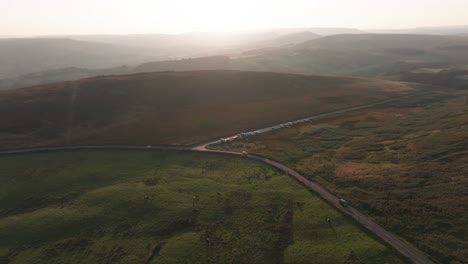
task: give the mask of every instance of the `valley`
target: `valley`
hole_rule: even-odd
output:
[[[340,1],[213,1],[85,1],[49,0],[0,3],[2,12],[0,42],[0,264],[56,263],[137,264],[464,264],[468,263],[468,180],[468,26],[452,23],[468,23],[465,1]]]

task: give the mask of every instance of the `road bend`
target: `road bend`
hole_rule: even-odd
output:
[[[331,205],[341,212],[351,217],[357,222],[370,231],[401,255],[417,264],[430,264],[434,263],[423,254],[395,235],[387,231],[375,222],[351,206],[343,207],[339,202],[339,197],[333,194],[317,183],[308,179],[304,176],[290,168],[278,162],[256,154],[244,153],[229,151],[208,149],[208,146],[221,143],[221,140],[215,140],[205,143],[191,146],[173,145],[74,145],[43,147],[27,148],[4,150],[0,150],[0,155],[7,155],[27,153],[35,153],[56,151],[79,150],[167,150],[178,151],[201,152],[239,156],[265,163],[286,173],[303,185],[314,192]],[[402,97],[365,105],[357,106],[325,113],[292,121],[294,125],[303,122],[331,115],[369,108],[406,98],[427,93],[423,93],[413,94]],[[257,130],[257,133],[264,133],[275,129],[278,126],[273,126]]]

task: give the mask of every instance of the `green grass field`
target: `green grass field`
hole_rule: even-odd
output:
[[[370,216],[384,227],[408,240],[440,263],[465,263],[468,259],[468,244],[466,240],[468,233],[468,219],[466,207],[468,196],[466,192],[468,185],[468,136],[467,132],[468,108],[468,91],[451,91],[410,98],[380,107],[333,116],[300,126],[280,130],[252,138],[247,142],[237,142],[217,147],[261,154],[280,161],[326,187],[336,194],[347,199],[351,204]]]
[[[364,233],[350,221],[286,175],[262,164],[241,158],[205,154],[149,151],[77,151],[5,156],[0,157],[0,263],[243,263],[401,263],[402,261],[383,245]]]

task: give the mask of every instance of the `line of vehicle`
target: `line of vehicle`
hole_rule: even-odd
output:
[[[224,138],[210,141],[198,144],[192,147],[195,149],[204,149],[210,145],[218,144],[238,139],[244,135],[254,135],[266,133],[275,130],[300,124],[321,118],[342,113],[360,110],[377,106],[401,100],[407,98],[418,96],[430,93],[433,91],[425,91],[423,92],[410,94],[396,98],[389,99],[373,103],[355,106],[326,112],[286,122],[263,128],[257,129],[252,131],[246,132],[236,135],[229,136]]]

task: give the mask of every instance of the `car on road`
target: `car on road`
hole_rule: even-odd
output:
[[[345,208],[349,207],[349,205],[346,200],[342,199],[339,199],[339,203]]]

